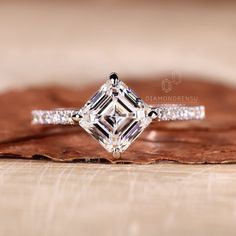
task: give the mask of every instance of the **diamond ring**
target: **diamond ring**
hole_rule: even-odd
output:
[[[148,105],[140,98],[124,83],[119,79],[116,73],[112,73],[107,81],[87,103],[81,109],[67,109],[45,110],[36,110],[32,111],[33,120],[32,124],[51,125],[79,125],[98,141],[108,152],[112,153],[114,158],[120,158],[122,152],[124,152],[131,144],[149,125],[153,121],[187,120],[200,120],[205,118],[205,106],[190,106],[174,104],[156,105]]]

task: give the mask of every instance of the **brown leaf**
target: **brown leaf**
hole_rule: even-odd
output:
[[[82,129],[78,126],[52,126],[44,127],[31,125],[31,109],[50,109],[62,107],[68,108],[75,107],[80,108],[99,87],[99,85],[81,89],[56,87],[32,88],[21,91],[10,91],[0,95],[0,155],[3,156],[27,158],[44,157],[57,161],[65,161],[82,160],[86,161],[99,160],[115,163],[154,163],[160,161],[174,161],[180,163],[231,163],[236,162],[236,89],[228,87],[224,85],[201,81],[200,78],[182,79],[172,84],[171,91],[164,91],[163,86],[163,78],[158,78],[138,80],[123,80],[141,97],[149,103],[183,103],[193,105],[206,105],[207,119],[203,121],[179,122],[154,122],[131,146],[126,152],[122,154],[122,158],[118,160],[113,159],[110,153],[108,153]],[[170,77],[164,77],[170,80],[173,79]]]

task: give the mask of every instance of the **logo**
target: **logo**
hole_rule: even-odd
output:
[[[178,85],[182,82],[181,77],[181,75],[177,73],[173,72],[172,71],[170,78],[166,78],[162,79],[161,86],[162,84],[162,90],[164,93],[168,93],[172,91],[174,87]]]
[[[175,89],[182,83],[183,83],[180,73],[172,72],[172,73],[165,77],[161,80],[161,90],[164,94],[161,96],[146,96],[145,101],[152,104],[176,104],[174,103],[183,104],[198,104],[199,102],[199,97],[194,95],[191,96],[182,94],[178,95],[172,95],[167,93],[169,93]]]

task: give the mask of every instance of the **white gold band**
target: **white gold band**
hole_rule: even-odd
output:
[[[200,120],[205,118],[205,106],[188,106],[184,105],[166,104],[163,105],[153,106],[150,108],[155,114],[155,119],[152,121],[164,121],[185,120]],[[34,124],[51,125],[49,124],[56,125],[71,125],[75,124],[73,119],[73,115],[79,113],[80,109],[57,109],[55,110],[36,110],[32,111],[33,120],[32,123]]]
[[[36,110],[32,111],[32,118],[33,116],[32,124],[36,124],[49,125],[51,124],[56,125],[67,125],[74,124],[74,122],[72,118],[73,114],[77,111],[73,109],[56,109],[54,110]]]
[[[166,121],[185,120],[201,120],[205,118],[205,107],[203,106],[192,106],[180,105],[170,104],[166,104],[164,105],[155,106],[152,108],[155,112],[156,111],[158,121]]]

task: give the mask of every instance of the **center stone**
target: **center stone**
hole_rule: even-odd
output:
[[[150,123],[153,120],[147,115],[150,110],[149,106],[136,95],[120,80],[115,86],[109,79],[100,89],[85,105],[81,110],[82,117],[79,124],[90,134],[109,152],[124,152],[129,146],[143,131]]]

